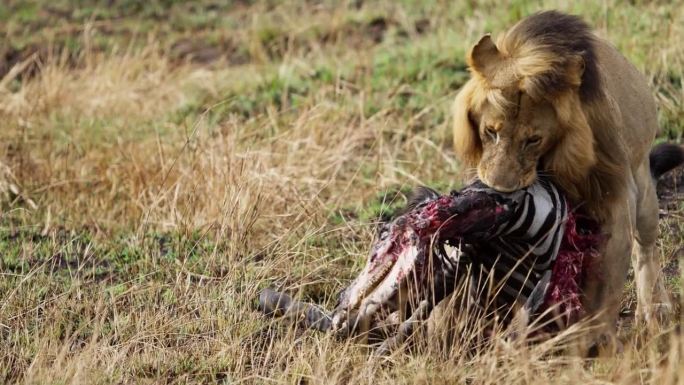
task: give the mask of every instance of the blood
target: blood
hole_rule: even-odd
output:
[[[584,315],[584,311],[581,300],[581,289],[584,278],[589,271],[595,267],[599,257],[599,250],[605,239],[600,232],[598,223],[590,218],[571,210],[569,213],[562,242],[552,270],[552,274],[549,287],[542,308],[547,309],[553,306],[558,306],[561,312],[566,318],[569,323],[575,322]]]

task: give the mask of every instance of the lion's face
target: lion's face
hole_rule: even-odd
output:
[[[563,33],[557,36],[560,46],[556,47],[549,40],[544,28],[530,35],[530,30],[524,25],[504,33],[496,43],[486,34],[470,51],[466,57],[472,76],[463,86],[456,97],[453,110],[453,134],[454,148],[469,178],[476,171],[481,180],[493,188],[504,192],[518,189],[533,183],[539,171],[548,174],[564,191],[570,199],[588,201],[592,211],[599,212],[602,200],[621,183],[624,158],[620,152],[620,143],[609,143],[612,138],[608,131],[614,126],[614,110],[605,98],[590,44],[583,48],[575,45],[576,40]],[[604,148],[599,160],[597,142]]]
[[[509,92],[503,92],[507,97],[506,109],[495,108],[485,103],[479,113],[475,113],[471,116],[477,128],[482,147],[482,154],[477,169],[478,177],[489,186],[499,191],[510,192],[531,185],[535,181],[541,158],[552,148],[558,137],[559,125],[554,108],[546,101],[535,101],[521,91],[513,90]]]

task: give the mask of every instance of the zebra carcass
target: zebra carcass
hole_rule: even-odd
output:
[[[579,312],[578,287],[584,253],[595,250],[597,237],[582,237],[575,231],[574,214],[569,212],[565,198],[551,182],[541,179],[529,187],[510,193],[500,193],[477,181],[464,189],[447,195],[441,195],[427,188],[419,188],[402,214],[381,227],[373,244],[365,267],[356,279],[341,293],[337,307],[330,315],[312,305],[299,303],[272,291],[263,291],[260,302],[263,310],[298,316],[307,326],[334,331],[340,336],[367,335],[368,330],[374,330],[383,316],[392,313],[405,320],[379,348],[379,352],[387,352],[411,334],[415,326],[427,318],[434,307],[466,280],[471,280],[468,294],[475,303],[490,310],[487,314],[496,314],[506,318],[514,306],[520,305],[524,314],[530,316],[553,303],[571,319]],[[560,264],[556,262],[559,251],[562,256]]]

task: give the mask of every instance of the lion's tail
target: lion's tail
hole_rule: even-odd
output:
[[[665,173],[675,168],[684,163],[684,147],[674,144],[666,143],[662,143],[653,148],[649,154],[650,168],[652,176],[656,179],[663,175]]]

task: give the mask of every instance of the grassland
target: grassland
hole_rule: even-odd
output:
[[[551,354],[582,331],[533,347],[494,344],[474,351],[425,343],[414,353],[398,353],[388,362],[371,361],[363,348],[319,334],[298,331],[259,316],[253,303],[261,287],[275,286],[331,307],[337,291],[361,268],[376,220],[403,202],[402,191],[421,183],[445,190],[458,187],[459,167],[450,148],[448,107],[467,75],[463,53],[483,32],[497,32],[535,10],[555,8],[583,15],[649,77],[658,101],[662,140],[681,141],[684,130],[684,3],[652,1],[578,1],[570,5],[560,1],[367,2],[133,1],[128,0],[12,1],[0,3],[0,23],[5,34],[0,50],[0,291],[0,383],[454,383],[681,384],[684,378],[681,318],[650,333],[628,326],[634,305],[632,286],[626,287],[621,332],[625,349],[619,356],[586,361],[571,355]],[[679,174],[666,176],[659,251],[675,301],[680,301],[684,216]]]

